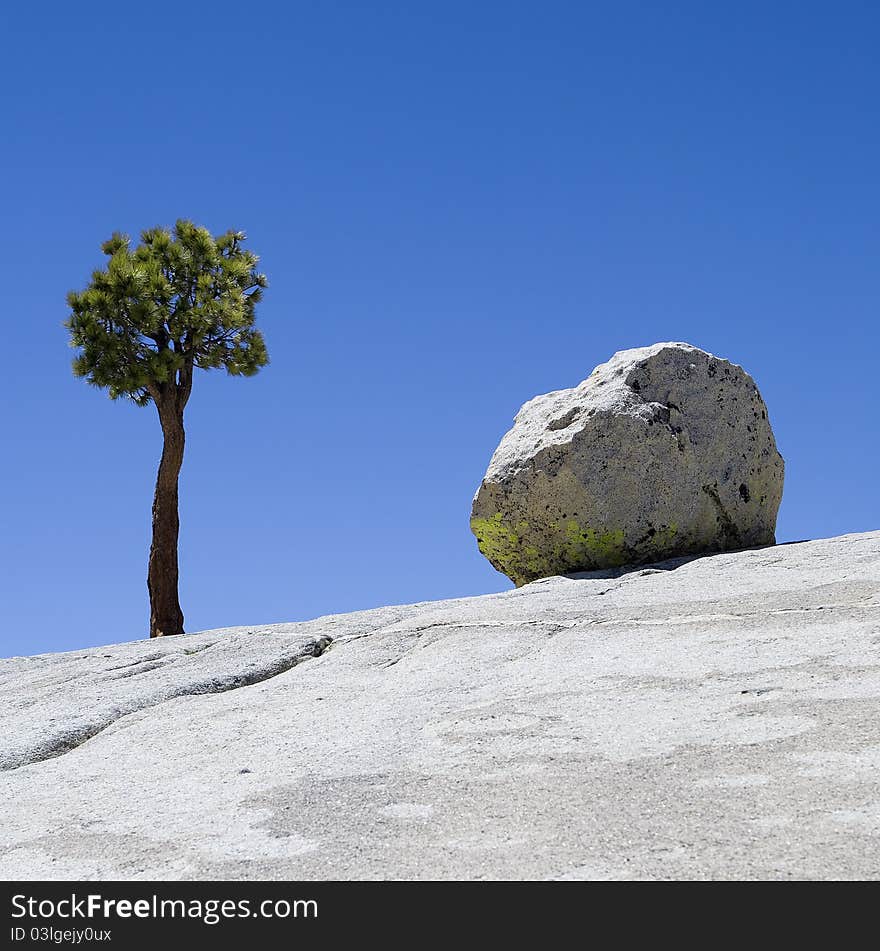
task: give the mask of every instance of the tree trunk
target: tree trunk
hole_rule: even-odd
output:
[[[178,500],[178,479],[183,460],[185,437],[182,408],[178,407],[178,401],[172,397],[157,404],[164,437],[163,450],[158,472],[152,511],[152,542],[150,550],[147,581],[150,601],[150,638],[184,633],[184,620],[178,597],[178,547],[179,525]]]

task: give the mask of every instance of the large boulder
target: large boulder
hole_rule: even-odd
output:
[[[661,343],[619,352],[576,387],[539,396],[524,404],[496,450],[473,503],[471,525],[481,552],[517,585],[552,575],[654,562],[671,557],[775,544],[775,522],[783,490],[784,462],[777,449],[765,405],[752,378],[741,367],[685,343]]]

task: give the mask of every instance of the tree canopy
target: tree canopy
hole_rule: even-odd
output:
[[[71,345],[81,350],[73,362],[74,373],[96,387],[107,388],[112,399],[126,397],[142,407],[152,401],[161,406],[171,396],[181,411],[189,398],[194,368],[225,368],[229,374],[251,376],[269,361],[262,333],[254,327],[255,309],[267,284],[266,277],[257,271],[258,257],[242,247],[246,237],[243,232],[229,231],[217,236],[187,220],[178,220],[172,230],[158,227],[143,231],[140,245],[132,249],[130,237],[116,232],[101,248],[109,258],[106,268],[94,271],[88,288],[68,294]]]

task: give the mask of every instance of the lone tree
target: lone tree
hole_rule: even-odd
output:
[[[268,281],[257,269],[258,257],[242,247],[246,235],[232,230],[215,237],[209,231],[186,220],[178,220],[173,229],[153,228],[142,232],[140,245],[132,249],[129,237],[116,232],[101,248],[109,259],[105,270],[96,270],[85,290],[68,294],[70,345],[80,350],[72,365],[75,374],[95,386],[108,389],[110,398],[126,397],[139,406],[156,405],[164,439],[152,510],[152,539],[148,567],[151,637],[184,633],[184,620],[178,596],[178,479],[185,451],[184,410],[190,397],[195,368],[225,368],[230,375],[252,376],[269,361],[262,333],[254,328],[255,308]]]

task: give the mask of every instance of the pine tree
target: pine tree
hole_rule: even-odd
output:
[[[242,247],[246,235],[232,230],[215,237],[209,231],[186,220],[178,220],[173,229],[153,228],[142,232],[140,244],[132,250],[130,238],[117,232],[101,246],[109,260],[105,269],[95,271],[86,289],[68,294],[70,343],[80,351],[73,362],[74,373],[96,387],[107,388],[111,399],[128,398],[139,406],[156,405],[164,439],[152,510],[152,539],[148,568],[151,637],[183,633],[184,620],[178,596],[178,480],[185,450],[184,411],[191,393],[195,368],[225,368],[230,375],[252,376],[269,361],[262,334],[254,327],[256,306],[268,281],[257,269],[258,257]]]

